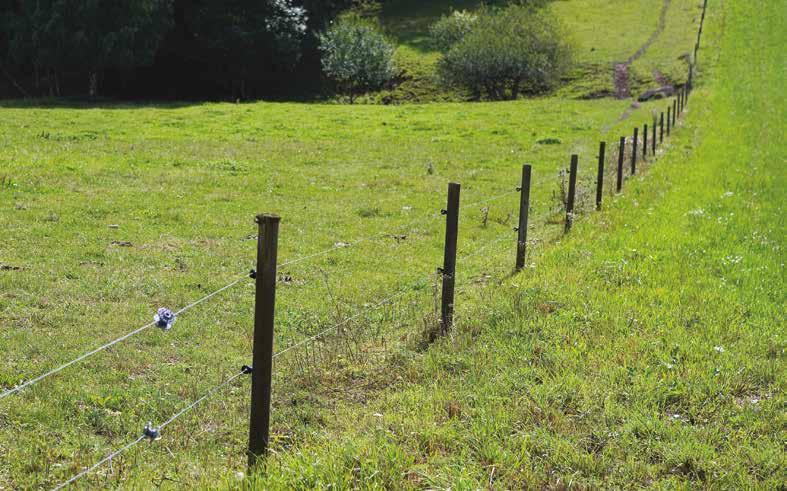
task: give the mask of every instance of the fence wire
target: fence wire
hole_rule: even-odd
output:
[[[156,325],[156,321],[152,321],[130,332],[94,349],[79,356],[43,374],[38,376],[0,394],[0,400],[17,393],[42,381],[47,378],[56,374],[67,368],[88,358],[136,335]],[[224,286],[187,305],[174,313],[177,316],[193,308],[236,285],[249,276],[245,273]]]

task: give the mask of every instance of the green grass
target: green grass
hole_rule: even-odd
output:
[[[703,54],[705,82],[693,97],[687,120],[662,161],[603,212],[582,220],[570,237],[540,254],[533,269],[468,300],[459,330],[400,373],[402,378],[368,405],[341,405],[324,430],[307,437],[297,450],[275,455],[254,484],[260,489],[296,487],[443,488],[663,488],[780,489],[784,482],[783,426],[784,388],[784,185],[782,129],[785,105],[771,103],[780,93],[784,11],[763,2],[727,2],[710,9]]]
[[[784,391],[784,185],[782,129],[785,105],[772,103],[780,92],[784,12],[762,2],[727,2],[710,9],[703,55],[705,82],[693,97],[688,117],[664,159],[604,212],[581,221],[572,236],[540,254],[533,269],[469,300],[458,331],[399,374],[402,378],[368,405],[346,404],[333,411],[325,430],[309,435],[297,450],[275,455],[254,484],[261,489],[296,487],[442,488],[666,488],[779,489],[784,484],[783,423]]]
[[[289,346],[391,292],[432,274],[441,262],[441,221],[434,219],[444,205],[446,182],[453,180],[463,183],[462,257],[512,229],[516,195],[490,203],[488,227],[481,226],[482,205],[468,205],[514,189],[522,161],[535,165],[533,203],[541,224],[551,216],[558,171],[567,165],[570,152],[582,153],[583,162],[592,162],[600,129],[616,121],[629,103],[620,100],[569,101],[546,99],[503,103],[409,105],[400,107],[291,104],[111,105],[89,106],[60,101],[10,102],[2,107],[0,158],[3,180],[1,218],[5,234],[0,249],[0,263],[18,269],[0,271],[0,317],[4,357],[0,367],[0,386],[10,387],[148,322],[158,306],[180,307],[215,289],[253,266],[255,249],[253,216],[260,212],[278,212],[283,218],[280,258],[285,261],[315,253],[343,241],[352,247],[281,271],[292,278],[279,292],[277,346]],[[53,378],[21,396],[2,401],[0,482],[9,487],[50,485],[93,462],[137,433],[147,419],[159,423],[250,360],[251,284],[246,284],[183,316],[169,335],[151,330]],[[128,472],[136,479],[157,468],[159,458],[167,458],[181,483],[208,482],[243,464],[247,399],[237,390],[205,430],[203,416],[185,420],[176,430],[183,438],[159,448]],[[479,276],[488,271],[485,256],[477,256],[461,275]],[[561,229],[560,222],[534,229],[533,236],[546,239]],[[431,302],[430,288],[412,292],[418,306]],[[284,411],[282,425],[300,421],[297,408]],[[647,119],[647,108],[642,108],[624,126]],[[357,239],[378,234],[386,236],[356,244]],[[546,146],[537,141],[552,138],[562,143]],[[313,420],[306,419],[295,426],[309,429]],[[188,433],[213,435],[190,440]],[[404,242],[390,236],[406,234]]]
[[[693,98],[687,119],[661,159],[602,212],[580,220],[571,238],[549,245],[563,227],[551,212],[558,174],[573,151],[581,155],[583,191],[592,179],[597,140],[627,133],[666,103],[647,104],[616,124],[628,101],[547,98],[505,103],[407,105],[399,107],[291,104],[113,105],[97,107],[59,102],[5,103],[0,120],[0,264],[16,269],[0,269],[0,386],[7,388],[149,321],[157,306],[181,307],[254,266],[254,213],[275,211],[283,216],[279,255],[285,262],[345,241],[350,247],[283,270],[293,280],[279,283],[276,349],[284,348],[433,272],[441,262],[441,220],[431,219],[443,206],[447,180],[463,184],[459,282],[461,287],[456,334],[425,350],[421,332],[431,325],[432,280],[392,307],[371,313],[316,350],[300,351],[276,364],[274,450],[267,469],[250,483],[258,488],[319,487],[456,487],[582,484],[599,487],[661,486],[776,487],[785,469],[780,444],[783,366],[782,188],[780,125],[784,118],[778,86],[783,13],[772,7],[727,2],[709,11],[701,87]],[[160,423],[250,361],[253,288],[247,283],[182,316],[169,334],[151,330],[0,403],[0,488],[50,487],[138,436],[145,422]],[[245,462],[249,384],[242,381],[168,427],[161,442],[138,447],[82,482],[97,487],[235,487]],[[525,161],[534,163],[532,268],[496,287],[490,279],[510,271],[514,241],[508,214],[517,207],[515,194],[490,203],[488,226],[481,225],[481,206],[466,205],[511,190]],[[467,260],[463,257],[502,235],[506,240]],[[356,239],[380,233],[407,235],[405,241],[386,237],[359,243]],[[774,10],[771,16],[754,17],[754,7]],[[756,34],[760,51],[741,41]],[[537,144],[543,138],[558,138],[560,145]]]

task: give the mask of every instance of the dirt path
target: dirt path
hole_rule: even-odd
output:
[[[630,65],[644,54],[648,49],[658,38],[664,30],[666,25],[666,16],[672,0],[664,0],[657,27],[645,43],[631,56],[624,62],[615,63],[614,68],[614,74],[615,94],[618,99],[624,99],[630,97],[629,78],[628,70]]]

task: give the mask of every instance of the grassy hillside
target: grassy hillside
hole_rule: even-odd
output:
[[[570,238],[540,254],[533,269],[470,301],[459,331],[400,372],[396,382],[371,402],[344,404],[327,412],[322,429],[304,437],[297,447],[275,455],[255,482],[257,489],[296,487],[442,488],[613,487],[777,489],[784,484],[783,424],[784,388],[784,225],[783,104],[776,104],[783,72],[777,61],[783,41],[784,11],[763,2],[725,2],[710,9],[703,85],[694,95],[688,120],[666,157],[640,182],[635,182],[609,210],[583,221]]]
[[[664,28],[649,47],[633,64],[630,81],[632,93],[638,95],[647,89],[659,87],[654,71],[658,71],[670,82],[680,84],[686,82],[688,62],[682,57],[692,48],[701,10],[701,2],[693,0],[671,0],[664,2],[649,0],[572,0],[551,2],[547,8],[563,23],[569,42],[574,46],[576,66],[559,91],[560,96],[575,98],[593,98],[614,94],[613,65],[629,59],[645,44],[658,27],[661,13],[666,3]],[[377,17],[383,27],[399,45],[396,55],[397,64],[404,73],[403,80],[395,89],[371,95],[366,100],[392,103],[405,102],[424,102],[468,99],[468,95],[445,89],[436,79],[436,64],[440,56],[429,38],[429,27],[442,16],[454,9],[477,9],[482,2],[474,0],[451,1],[447,0],[435,1],[394,0],[385,3],[383,7],[371,10],[366,13]],[[506,2],[486,2],[492,6]]]
[[[578,484],[618,486],[717,483],[730,486],[774,485],[784,470],[779,438],[783,372],[782,170],[779,132],[785,113],[777,101],[783,13],[770,4],[729,2],[710,9],[701,81],[685,123],[663,157],[602,213],[580,220],[572,237],[552,245],[562,228],[552,196],[571,152],[580,153],[584,191],[591,180],[598,138],[614,141],[667,103],[645,104],[621,122],[629,101],[551,98],[504,103],[410,105],[401,107],[288,104],[115,105],[96,107],[57,102],[10,102],[0,107],[0,314],[0,387],[8,388],[148,322],[159,305],[178,308],[218,288],[254,265],[254,213],[275,211],[283,216],[280,256],[285,263],[336,246],[334,252],[283,268],[278,297],[277,350],[297,343],[404,287],[406,301],[361,317],[325,343],[278,361],[275,390],[274,451],[267,468],[249,483],[259,488],[318,487],[463,487]],[[0,403],[0,488],[49,488],[139,436],[145,422],[161,423],[251,360],[252,284],[243,283],[182,316],[169,334],[151,329]],[[240,380],[167,428],[161,442],[140,445],[82,481],[84,487],[240,487],[247,433],[248,384]],[[463,183],[459,282],[461,289],[456,334],[427,349],[422,332],[432,327],[433,273],[441,261],[442,222],[437,218],[449,179]],[[522,162],[534,162],[533,267],[497,287],[493,280],[511,269],[515,239],[511,230],[517,195],[486,201],[514,189]],[[773,14],[755,18],[756,8]]]

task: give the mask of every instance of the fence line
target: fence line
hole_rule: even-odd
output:
[[[417,286],[430,278],[430,275],[380,300],[374,304],[330,327],[274,354],[273,359],[280,357],[286,353],[304,346],[345,325],[385,305],[411,291],[413,287]],[[161,430],[243,375],[250,372],[244,369],[230,377],[220,384],[211,389],[199,398],[173,415],[158,427],[157,431]],[[62,489],[95,470],[128,450],[143,441],[149,435],[143,435],[108,455],[92,466],[59,485],[55,489]],[[2,395],[3,398],[11,392],[16,392],[87,357],[122,341],[156,324],[152,322],[116,340],[86,354],[61,367],[30,382],[26,385],[18,387]],[[483,252],[505,240],[510,232],[505,232],[468,254],[463,254],[461,258],[466,260],[477,256]],[[248,275],[236,279],[232,282],[177,311],[178,315],[230,288],[238,283]],[[499,199],[513,194],[517,191],[512,191],[473,203],[465,206],[474,206]],[[312,255],[303,257],[295,261],[286,262],[281,265],[291,264],[328,253],[339,248],[335,247]],[[355,243],[384,235],[378,234],[360,240]],[[465,288],[461,288],[459,293],[465,292]],[[435,218],[441,215],[434,215]]]
[[[241,370],[214,387],[167,419],[157,428],[146,427],[142,435],[109,454],[91,466],[58,485],[54,490],[62,489],[96,470],[101,466],[129,450],[147,438],[152,440],[157,439],[160,431],[207,400],[245,374],[253,373],[253,368],[244,366]],[[289,352],[308,345],[329,333],[340,329],[345,325],[382,307],[410,292],[434,275],[429,275],[393,293],[335,324],[313,335],[275,353],[269,353],[271,361]],[[0,394],[0,400],[39,382],[93,355],[109,348],[155,325],[155,321],[138,328],[110,342],[88,352],[48,372]],[[671,107],[672,129],[677,130],[677,118],[684,114],[691,88],[691,79],[696,64],[691,62],[689,84],[680,90]],[[189,310],[233,287],[250,275],[244,274],[222,287],[185,306],[176,312],[176,316]],[[504,241],[510,232],[505,232],[471,252],[461,255],[460,259],[466,260],[477,256]],[[330,248],[282,263],[279,267],[301,263],[313,258],[328,254],[347,246],[337,244]],[[521,190],[518,189],[465,205],[471,207],[495,201],[514,194]],[[354,244],[365,242],[389,234],[379,233],[374,235],[356,240]],[[632,175],[637,156],[637,139],[633,139],[632,166]],[[576,155],[572,157],[572,173],[575,179],[579,159]],[[567,211],[566,222],[567,226],[573,218],[573,211],[570,205],[566,205]],[[603,178],[603,157],[599,157],[599,180]],[[702,29],[701,23],[695,48],[695,61]],[[424,219],[430,220],[440,217],[440,214],[431,214]],[[652,144],[656,156],[655,124]],[[449,228],[446,231],[447,235],[452,233],[455,241],[456,231]],[[703,5],[702,19],[704,20],[707,1]],[[463,285],[458,292],[464,292],[468,285]],[[573,202],[573,191],[570,191],[569,201]],[[423,220],[420,219],[411,223],[408,227]],[[456,197],[458,202],[458,186],[456,184]],[[458,204],[453,211],[458,212]],[[275,280],[272,287],[275,291]],[[275,267],[275,259],[271,265]],[[259,279],[257,283],[258,289],[260,285]],[[644,150],[647,155],[647,145]],[[664,143],[660,138],[659,144]],[[453,299],[453,288],[451,294]]]

